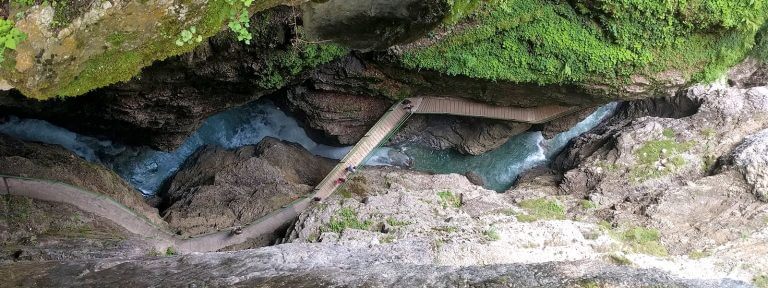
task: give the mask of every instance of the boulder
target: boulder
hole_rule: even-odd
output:
[[[764,130],[749,137],[733,151],[732,157],[734,163],[751,187],[753,192],[757,198],[768,203],[768,130]]]
[[[177,174],[169,183],[169,188],[163,195],[166,207],[163,212],[163,216],[172,229],[183,235],[195,235],[235,226],[244,226],[309,193],[317,183],[321,181],[334,165],[333,161],[312,155],[299,145],[270,138],[266,138],[257,145],[241,147],[233,151],[211,146],[203,147],[185,163]],[[265,239],[266,243],[260,245],[270,244],[271,239]]]

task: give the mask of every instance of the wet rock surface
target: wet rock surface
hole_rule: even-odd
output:
[[[440,25],[449,11],[449,1],[437,0],[422,1],[410,0],[379,1],[375,0],[330,0],[328,1],[312,1],[302,5],[304,27],[308,38],[314,41],[332,41],[343,44],[351,48],[361,50],[383,50],[393,45],[410,42],[422,37],[429,31]]]
[[[334,165],[333,161],[312,155],[297,144],[282,142],[273,138],[266,138],[257,145],[242,147],[235,150],[227,150],[209,146],[200,150],[190,159],[170,182],[167,192],[163,194],[166,208],[163,212],[164,218],[172,228],[182,235],[197,235],[239,225],[245,225],[281,207],[310,192],[315,184],[319,183],[325,175]],[[270,243],[269,239],[261,245]]]
[[[354,145],[363,137],[370,127],[372,127],[391,105],[388,100],[362,95],[358,95],[337,91],[323,91],[299,86],[288,91],[285,100],[280,102],[286,103],[289,109],[302,120],[307,128],[315,133],[310,133],[314,138],[326,143],[346,145]]]
[[[411,117],[390,141],[390,145],[396,145],[409,142],[433,149],[440,150],[452,148],[463,154],[478,155],[496,149],[508,141],[511,137],[524,132],[530,128],[531,124],[520,123],[511,121],[493,120],[454,116],[432,115],[417,115]]]

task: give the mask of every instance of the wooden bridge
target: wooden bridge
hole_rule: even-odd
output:
[[[249,239],[273,233],[293,220],[314,201],[322,201],[336,191],[342,183],[336,180],[351,176],[346,167],[362,165],[373,150],[386,141],[412,114],[440,114],[508,120],[534,124],[544,123],[574,111],[575,107],[550,106],[531,108],[499,107],[457,98],[419,97],[404,100],[393,105],[316,187],[313,193],[263,217],[244,227],[241,234],[234,234],[228,229],[213,233],[186,238],[182,238],[170,232],[165,228],[137,213],[106,195],[95,193],[55,181],[0,175],[0,195],[7,194],[54,202],[66,203],[114,222],[134,234],[141,236],[161,251],[172,246],[181,253],[215,251],[245,242]]]
[[[347,167],[356,167],[364,163],[371,152],[386,140],[413,114],[441,114],[507,120],[533,124],[544,123],[574,111],[576,107],[548,106],[530,108],[502,107],[456,98],[427,97],[418,97],[404,100],[392,106],[353,148],[315,188],[313,197],[321,199],[327,198],[342,184],[335,180],[342,178],[348,178]]]

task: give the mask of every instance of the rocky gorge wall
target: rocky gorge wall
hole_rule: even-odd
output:
[[[298,118],[317,140],[334,144],[354,144],[391,104],[408,96],[460,97],[499,105],[528,107],[548,105],[579,106],[579,112],[543,125],[449,117],[415,117],[391,143],[415,142],[424,146],[479,155],[495,149],[519,132],[536,129],[549,136],[567,129],[605,102],[624,99],[612,118],[572,142],[552,165],[529,170],[504,194],[484,189],[460,174],[439,175],[394,168],[363,168],[331,197],[305,211],[285,232],[252,241],[224,252],[161,257],[134,238],[92,216],[48,203],[31,203],[33,217],[19,220],[17,199],[3,197],[1,229],[30,229],[0,234],[4,249],[0,278],[16,286],[144,285],[309,287],[319,285],[355,286],[582,287],[747,287],[768,281],[765,131],[768,127],[765,51],[765,1],[689,1],[672,7],[650,2],[580,1],[360,1],[332,0],[269,8],[282,1],[258,1],[250,8],[221,1],[117,1],[83,2],[68,23],[53,25],[62,8],[35,0],[13,25],[29,36],[15,48],[4,47],[0,78],[17,89],[0,92],[0,122],[6,114],[45,119],[81,133],[128,144],[175,150],[211,114],[267,96]],[[107,168],[84,162],[60,148],[0,136],[1,173],[59,179],[108,195],[185,236],[244,225],[310,192],[333,163],[296,145],[266,138],[253,147],[201,147],[162,188],[162,196],[152,200],[159,213]],[[70,225],[75,237],[49,246],[53,225]],[[221,26],[234,20],[233,27],[250,21],[249,29],[220,32]],[[8,17],[20,8],[2,3],[0,16]],[[720,77],[725,78],[708,85],[690,85]],[[133,31],[145,31],[148,37],[129,37]],[[254,249],[276,241],[282,245]],[[36,101],[57,96],[77,97]]]
[[[144,6],[130,2],[113,3],[107,8],[83,4],[70,20],[59,27],[38,16],[43,12],[55,15],[65,8],[40,5],[5,7],[16,12],[29,9],[28,19],[19,20],[18,28],[28,29],[35,18],[40,31],[61,31],[58,36],[79,38],[87,12],[106,19],[91,25],[101,28],[91,45],[106,42],[105,50],[92,49],[78,58],[66,56],[78,50],[52,53],[64,40],[54,37],[44,47],[34,34],[15,49],[6,49],[9,61],[45,49],[44,57],[23,73],[9,67],[5,73],[14,77],[10,81],[23,92],[0,92],[0,112],[44,119],[84,134],[107,138],[133,145],[147,145],[167,151],[177,147],[207,116],[267,95],[288,99],[286,107],[306,120],[305,125],[316,130],[316,138],[327,143],[345,144],[354,142],[365,128],[392,102],[403,97],[418,95],[461,97],[502,105],[524,106],[559,105],[590,107],[617,99],[670,96],[691,83],[714,78],[749,55],[762,62],[765,44],[763,3],[704,3],[669,9],[648,4],[626,4],[617,11],[604,2],[562,4],[539,1],[486,3],[475,1],[429,1],[420,6],[407,1],[378,6],[372,10],[359,9],[379,2],[351,3],[335,0],[329,2],[271,8],[280,1],[258,1],[248,10],[255,13],[248,19],[248,46],[236,32],[214,33],[209,26],[194,25],[201,39],[179,46],[172,44],[198,20],[197,11],[212,26],[233,21],[223,14],[240,8],[215,1],[206,7],[166,2],[158,5],[176,5],[178,19],[187,22],[170,25],[175,28],[155,36],[156,27],[146,33],[160,38],[141,40],[118,30],[110,18],[129,23],[133,18],[119,16]],[[371,28],[353,38],[367,44],[358,46],[331,31],[352,31],[353,26]],[[85,85],[73,93],[53,93],[57,86],[76,85],[66,80],[74,77]],[[49,98],[54,95],[82,95],[68,100],[26,101],[23,93]],[[660,17],[670,16],[670,23],[662,24],[658,18],[638,19],[631,15],[657,10]],[[53,83],[51,87],[23,88],[25,79]],[[120,59],[135,52],[141,60],[123,67]],[[642,32],[661,26],[669,32],[654,38]],[[590,41],[582,46],[557,39],[574,39],[575,35]],[[537,33],[559,23],[565,33]],[[349,18],[342,17],[329,7],[349,7]],[[344,45],[364,51],[376,48],[380,51],[350,53]],[[89,86],[85,82],[97,75],[102,84]],[[144,48],[162,50],[161,54],[142,54]],[[675,43],[700,43],[692,50]],[[605,28],[620,24],[628,28],[618,31]],[[118,78],[122,83],[97,90]],[[508,39],[506,45],[495,45],[496,38]],[[361,107],[353,108],[339,104],[350,101]],[[529,35],[547,35],[533,42]],[[109,65],[97,64],[107,58],[113,59]],[[503,37],[490,37],[487,31],[494,31]],[[141,46],[136,40],[158,44]],[[151,64],[150,59],[167,59]],[[325,30],[321,27],[346,27]],[[617,70],[613,67],[634,67]]]

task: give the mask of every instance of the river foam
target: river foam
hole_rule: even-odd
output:
[[[411,169],[433,173],[443,174],[452,173],[465,174],[469,172],[474,172],[482,177],[486,188],[498,191],[504,191],[511,187],[520,174],[536,166],[545,164],[555,156],[568,144],[570,140],[588,131],[613,114],[618,104],[611,103],[598,109],[592,114],[569,130],[561,133],[552,139],[546,141],[540,132],[528,132],[512,137],[507,143],[492,151],[476,156],[461,154],[453,150],[432,150],[413,145],[406,145],[396,148],[378,148],[369,164],[376,165],[402,166],[404,154],[411,159],[407,161]]]

